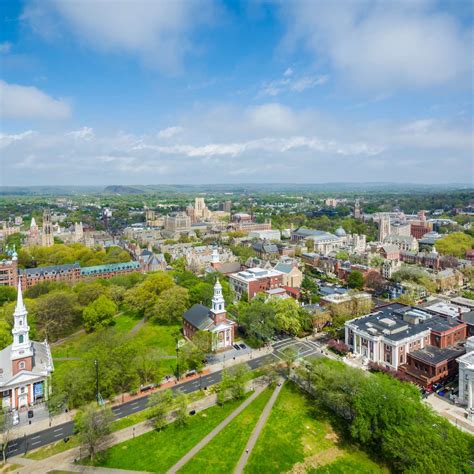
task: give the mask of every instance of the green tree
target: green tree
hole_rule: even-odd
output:
[[[189,341],[184,345],[180,348],[179,352],[178,361],[181,373],[184,373],[185,371],[192,370],[200,371],[204,365],[205,353],[191,341]]]
[[[278,329],[289,333],[295,335],[299,334],[303,330],[302,321],[302,313],[298,304],[295,300],[291,298],[283,299],[276,300],[271,303],[275,310],[275,318]]]
[[[40,337],[53,341],[62,336],[69,334],[79,324],[80,308],[77,301],[77,297],[73,292],[61,290],[49,293],[37,299],[36,310],[36,314],[38,330]]]
[[[11,439],[11,432],[12,424],[11,415],[5,410],[0,410],[0,443],[2,455],[2,462],[6,462],[7,456],[6,458],[8,446]]]
[[[192,339],[193,344],[204,354],[206,354],[212,351],[212,333],[208,331],[197,331],[194,335]]]
[[[236,310],[236,314],[239,324],[252,339],[255,344],[266,342],[270,340],[277,330],[277,325],[275,317],[275,308],[270,304],[265,303],[265,300],[259,296],[258,296],[249,303],[245,301],[240,301],[237,305]]]
[[[15,301],[17,296],[17,292],[16,288],[8,286],[0,286],[0,306],[1,306],[6,302],[8,302]]]
[[[283,359],[286,366],[287,372],[287,376],[289,377],[291,373],[291,371],[298,357],[298,354],[295,349],[294,349],[290,347],[289,348],[285,348],[282,352]]]
[[[168,418],[168,414],[171,409],[173,402],[173,394],[171,390],[167,389],[168,390],[160,390],[150,395],[148,402],[148,406],[150,409],[148,416],[153,425],[157,430],[161,430],[166,426]]]
[[[83,311],[83,320],[84,326],[87,331],[92,331],[112,325],[114,321],[114,317],[117,312],[117,305],[105,295],[101,295],[90,303]]]
[[[174,398],[174,402],[176,406],[175,417],[175,423],[179,426],[185,426],[188,421],[188,398],[186,394],[181,392],[177,391]]]
[[[362,273],[362,272],[355,270],[349,274],[348,280],[348,284],[349,288],[358,289],[362,289],[364,286],[364,277]]]
[[[465,257],[467,251],[471,250],[474,246],[474,237],[468,235],[462,232],[455,232],[444,237],[436,242],[436,248],[439,253],[443,255],[450,255],[461,258]]]
[[[103,448],[111,433],[111,424],[114,418],[112,411],[108,408],[97,408],[93,406],[89,406],[77,415],[75,422],[76,426],[79,432],[79,439],[82,445],[85,447],[89,454],[91,461],[93,461],[97,453]]]
[[[76,292],[79,304],[86,306],[93,302],[106,292],[107,288],[98,281],[92,282],[81,282],[77,283],[74,287],[74,291]]]
[[[152,311],[151,319],[158,321],[163,324],[174,324],[180,322],[184,313],[189,307],[189,291],[185,288],[175,285],[163,291],[157,299]]]
[[[146,385],[160,381],[161,372],[160,363],[165,354],[158,349],[148,349],[145,351],[139,347],[133,362],[134,367],[137,373],[139,380],[142,385]]]
[[[8,322],[4,320],[0,320],[0,350],[1,350],[11,344],[12,342],[11,326]]]

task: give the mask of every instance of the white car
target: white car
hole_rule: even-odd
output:
[[[20,421],[19,413],[16,410],[12,415],[12,425],[18,425]]]

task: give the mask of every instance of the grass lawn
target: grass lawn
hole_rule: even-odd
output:
[[[148,348],[153,348],[161,350],[164,356],[172,356],[172,360],[168,358],[161,361],[160,365],[164,374],[172,374],[175,369],[175,344],[174,333],[179,329],[178,326],[163,326],[150,322],[145,322],[131,337],[145,350]],[[82,333],[74,336],[62,343],[52,347],[52,352],[55,368],[54,377],[58,379],[74,365],[79,363],[79,361],[71,360],[54,360],[58,358],[75,357],[80,358],[82,354],[86,353],[97,335],[94,333]],[[115,324],[106,330],[127,334],[141,319],[127,312],[124,312],[115,318]]]
[[[227,403],[223,406],[214,406],[189,418],[188,424],[184,427],[179,427],[174,424],[169,425],[161,431],[153,431],[114,446],[106,451],[102,459],[97,461],[97,465],[105,467],[118,468],[131,471],[138,470],[156,472],[164,472],[172,466],[227,416],[238,407],[241,401]]]
[[[52,352],[53,358],[80,357],[83,349],[91,338],[91,335],[86,333],[81,333],[67,339],[67,340],[60,344],[52,346]],[[115,324],[111,328],[118,332],[129,332],[140,320],[140,318],[128,312],[122,312],[115,317],[114,320]]]
[[[274,406],[271,414],[255,446],[245,470],[245,474],[253,474],[287,472],[292,470],[296,472],[329,473],[381,473],[386,472],[369,458],[367,454],[358,450],[353,446],[341,440],[333,427],[331,416],[322,410],[317,409],[315,401],[310,399],[304,394],[292,383],[286,383],[281,392]]]
[[[263,409],[271,396],[272,390],[268,389],[261,394],[219,434],[178,472],[181,473],[232,473],[244,449],[253,429],[257,422]]]

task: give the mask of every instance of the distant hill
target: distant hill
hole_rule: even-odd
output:
[[[135,187],[120,185],[110,185],[112,186],[107,186],[104,190],[105,193],[120,194],[144,194],[146,191],[139,189]]]

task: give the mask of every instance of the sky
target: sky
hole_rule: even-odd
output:
[[[473,2],[461,0],[232,0],[133,0],[0,0],[0,185],[63,185],[363,182],[434,183],[473,183],[474,144],[473,133]]]

